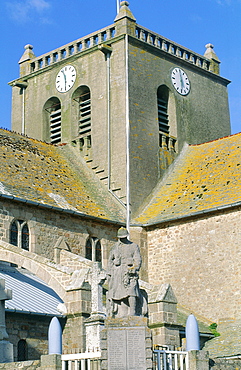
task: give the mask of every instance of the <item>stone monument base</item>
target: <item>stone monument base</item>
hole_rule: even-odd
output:
[[[105,322],[105,329],[102,330],[101,335],[101,347],[102,357],[101,370],[152,370],[152,349],[151,332],[147,325],[147,318],[135,316],[130,316],[126,318],[108,318]]]
[[[0,363],[4,363],[13,362],[13,344],[9,343],[11,342],[5,340],[1,340],[0,343]]]

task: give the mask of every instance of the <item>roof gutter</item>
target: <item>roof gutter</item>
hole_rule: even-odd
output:
[[[222,211],[223,210],[237,207],[241,207],[241,201],[226,205],[215,207],[211,209],[199,211],[198,212],[190,213],[186,215],[174,217],[159,221],[151,223],[143,223],[131,224],[132,227],[136,226],[149,227],[167,223],[179,220],[188,219],[193,218],[198,216],[216,212],[218,211]]]
[[[48,313],[34,312],[26,310],[15,309],[17,308],[13,309],[6,308],[6,312],[11,313],[15,313],[31,315],[43,316],[50,317],[55,317],[55,316],[59,318],[64,318],[67,316],[65,315],[58,314],[52,313]]]
[[[80,212],[69,209],[64,209],[62,208],[41,203],[13,196],[12,195],[0,194],[0,198],[2,198],[6,200],[12,200],[17,202],[24,203],[28,205],[46,209],[58,212],[61,212],[66,214],[84,218],[98,221],[100,222],[109,223],[120,226],[124,226],[126,222],[112,221],[114,220],[105,219],[95,216],[88,215]]]

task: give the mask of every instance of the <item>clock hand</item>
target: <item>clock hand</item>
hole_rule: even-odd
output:
[[[179,71],[180,81],[181,85],[181,89],[185,88],[184,87],[184,83],[183,78],[181,74],[181,71]]]
[[[64,72],[65,71],[60,71],[63,73],[64,77],[65,85],[65,90],[66,88],[66,76]]]

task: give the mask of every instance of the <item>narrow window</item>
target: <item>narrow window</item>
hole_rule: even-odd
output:
[[[16,221],[15,221],[11,224],[10,231],[10,244],[14,244],[12,245],[16,246],[18,245],[18,225]]]
[[[29,250],[29,230],[28,226],[26,222],[22,220],[16,220],[11,224],[10,229],[10,244],[17,246],[26,250]]]
[[[101,262],[102,260],[101,249],[101,245],[100,240],[97,240],[95,246],[95,259],[97,262]]]
[[[85,249],[85,258],[86,258],[94,262],[101,262],[102,260],[101,243],[99,239],[95,237],[89,237],[86,242]]]
[[[27,250],[29,250],[29,230],[27,224],[25,223],[22,228],[21,233],[21,248]]]
[[[20,339],[22,340],[19,340],[17,347],[17,353],[18,351],[17,355],[18,361],[26,361],[28,359],[27,352],[27,345],[26,340]]]
[[[88,260],[92,260],[92,242],[91,238],[88,238],[86,243],[85,250],[85,258],[90,259]]]

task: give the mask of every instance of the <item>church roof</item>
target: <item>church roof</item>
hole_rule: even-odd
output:
[[[241,133],[209,142],[198,145],[194,145],[186,146],[181,154],[169,169],[167,174],[159,183],[149,199],[149,203],[144,207],[142,212],[132,222],[147,225],[164,222],[226,207],[240,203],[241,185]]]
[[[59,147],[32,139],[26,137],[6,130],[0,130],[0,154],[1,162],[0,185],[0,195],[6,198],[19,200],[53,208],[68,211],[68,212],[106,219],[116,222],[123,222],[124,218],[122,210],[115,200],[93,175],[90,169],[79,160],[72,164],[68,158],[74,157],[74,153],[69,153],[66,145],[64,151]]]
[[[42,315],[59,316],[63,316],[61,308],[64,307],[63,302],[59,296],[42,280],[27,270],[11,267],[6,264],[0,263],[0,278],[5,280],[5,288],[12,290],[12,299],[5,301],[5,306],[7,311],[11,312],[28,313]]]

